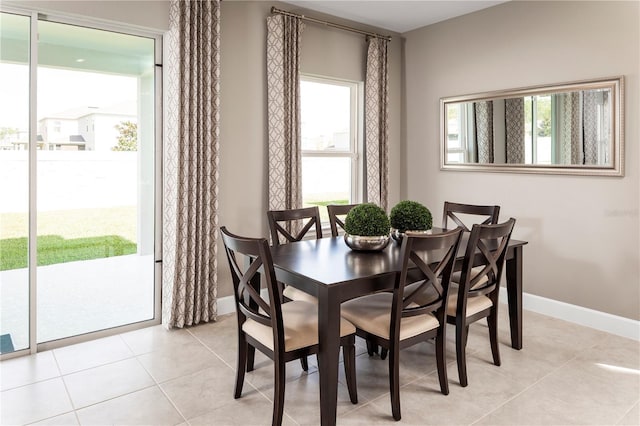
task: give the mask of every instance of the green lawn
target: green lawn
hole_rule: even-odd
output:
[[[38,215],[38,228],[37,249],[39,266],[73,261],[94,259],[136,253],[136,207],[119,207],[117,208],[89,209],[43,212]],[[0,271],[27,267],[27,239],[28,219],[26,214],[14,213],[0,214]]]

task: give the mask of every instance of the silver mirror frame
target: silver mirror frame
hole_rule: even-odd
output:
[[[440,100],[440,170],[469,171],[551,174],[574,175],[616,176],[620,177],[624,176],[624,76],[608,78],[588,80],[550,85],[544,85],[504,90],[442,98]],[[612,164],[604,166],[576,165],[485,164],[450,164],[446,162],[447,151],[446,147],[447,137],[447,118],[446,109],[448,104],[473,101],[484,101],[499,98],[509,98],[541,94],[556,93],[607,88],[611,89],[612,97],[612,115],[611,119],[613,140],[612,147]]]

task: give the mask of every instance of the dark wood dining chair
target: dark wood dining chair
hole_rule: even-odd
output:
[[[461,215],[481,216],[481,221],[475,220],[475,218],[473,223],[489,224],[496,224],[498,221],[500,206],[496,205],[476,205],[455,203],[446,201],[444,202],[442,229],[448,229],[448,220],[450,219],[454,222],[455,226],[462,226],[466,231],[470,231],[470,227],[462,220],[466,217]]]
[[[359,204],[346,204],[340,205],[334,204],[336,205],[327,205],[327,208],[329,219],[332,236],[335,237],[339,236],[341,230],[344,231],[344,223],[343,216],[346,216],[352,208]]]
[[[389,356],[389,382],[393,419],[401,420],[399,373],[399,350],[435,337],[437,368],[441,392],[446,395],[449,393],[446,364],[446,310],[450,279],[463,230],[459,228],[448,232],[431,235],[407,233],[402,243],[400,256],[401,268],[396,277],[393,292],[382,292],[362,297],[343,303],[341,309],[342,316],[352,322],[356,327],[356,334],[365,339],[388,350]],[[418,297],[424,293],[432,294],[431,298],[424,304],[418,302]],[[442,260],[435,266],[430,259],[436,251]]]
[[[294,242],[299,241],[308,236],[308,233],[314,228],[316,238],[322,238],[322,230],[319,210],[317,206],[304,208],[283,210],[268,210],[267,215],[273,245],[277,246],[283,243]],[[282,237],[285,241],[280,241]]]
[[[447,322],[455,325],[457,366],[460,384],[464,387],[468,385],[466,366],[466,346],[470,324],[483,318],[487,318],[493,362],[497,366],[501,365],[498,343],[498,299],[500,287],[500,283],[508,245],[516,220],[512,218],[503,223],[489,225],[477,224],[472,226],[462,265],[462,270],[454,274],[453,279],[459,284],[452,289],[447,308]]]
[[[278,246],[282,244],[299,241],[310,235],[312,230],[314,230],[316,239],[322,238],[322,230],[319,210],[317,206],[305,208],[284,210],[271,210],[267,212],[267,216],[273,245]],[[314,303],[317,303],[316,297],[290,286],[284,286],[283,294],[286,300],[302,300]],[[299,230],[295,230],[296,226]]]
[[[274,400],[272,424],[279,426],[282,422],[285,392],[286,362],[303,358],[318,352],[318,338],[317,305],[302,301],[294,301],[283,303],[276,278],[269,245],[265,238],[248,238],[235,235],[222,226],[221,233],[232,277],[238,328],[238,353],[234,399],[241,397],[248,357],[249,345],[258,349],[274,361]],[[355,365],[355,327],[348,321],[343,319],[340,326],[341,345],[343,349],[344,366],[351,403],[357,404],[357,395]],[[260,293],[260,274],[268,292],[268,299],[264,299]]]

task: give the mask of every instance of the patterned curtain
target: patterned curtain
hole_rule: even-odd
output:
[[[300,92],[299,87],[300,43],[304,24],[300,18],[281,15],[267,16],[267,54],[268,126],[268,185],[269,189],[268,198],[269,210],[291,209],[302,207],[301,168]]]
[[[217,206],[218,200],[219,86],[220,0],[185,1],[170,0],[170,28],[166,38],[168,53],[165,68],[165,88],[166,94],[165,117],[163,226],[163,323],[167,328],[188,326],[217,319],[217,249],[218,227]]]
[[[525,164],[525,157],[524,104],[524,97],[519,98],[505,99],[505,112],[506,134],[506,160],[508,164]]]
[[[493,125],[493,101],[479,101],[474,103],[475,126],[476,132],[475,136],[476,150],[478,158],[478,163],[494,163],[494,148]]]
[[[366,65],[365,90],[365,145],[366,201],[374,203],[387,210],[388,204],[388,72],[387,57],[388,41],[375,37],[369,37]]]
[[[558,110],[557,117],[558,155],[558,163],[567,165],[582,163],[582,131],[580,121],[580,92],[569,92],[555,95],[555,100]]]

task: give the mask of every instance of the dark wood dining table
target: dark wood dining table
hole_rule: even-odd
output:
[[[399,269],[400,245],[392,241],[382,252],[361,252],[351,250],[345,243],[343,237],[333,237],[314,240],[304,240],[271,248],[277,279],[317,297],[318,301],[319,342],[319,367],[321,419],[321,425],[334,425],[336,421],[337,393],[340,341],[339,337],[340,307],[342,302],[361,296],[393,288],[395,275]],[[508,247],[505,268],[512,347],[516,349],[522,349],[522,276],[523,246],[528,242],[515,240],[511,240]],[[459,260],[463,257],[466,246],[466,237],[462,242],[458,256]],[[441,232],[441,229],[434,228],[432,233]],[[460,269],[462,262],[456,261],[456,266]]]

